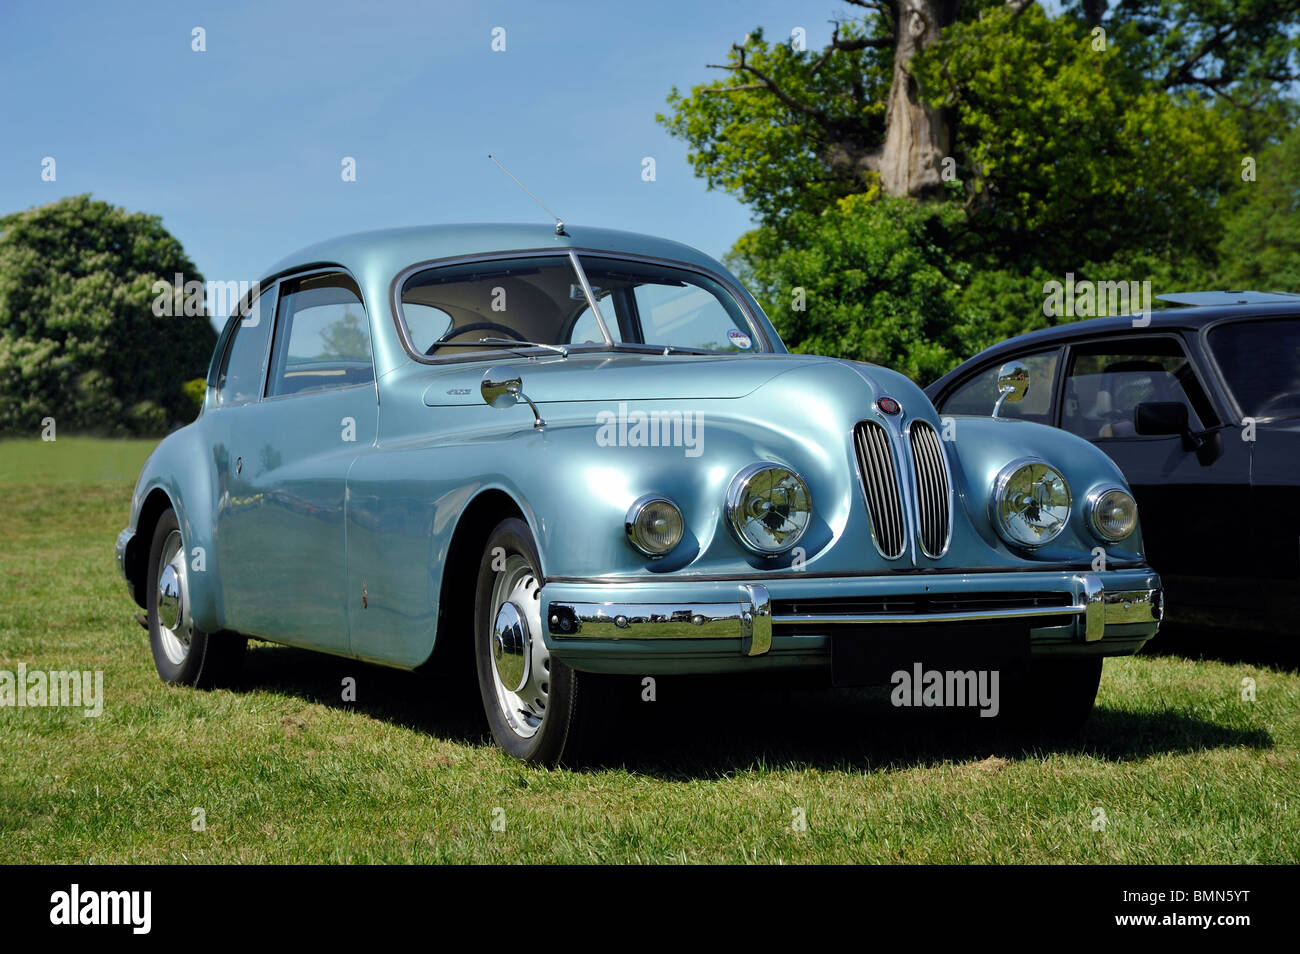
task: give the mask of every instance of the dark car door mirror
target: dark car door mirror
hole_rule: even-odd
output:
[[[1208,467],[1221,456],[1223,451],[1222,436],[1217,430],[1194,432],[1190,429],[1187,406],[1180,402],[1142,402],[1135,407],[1134,421],[1137,434],[1147,436],[1181,435],[1184,449],[1196,452],[1199,463]]]
[[[1139,435],[1149,436],[1166,435],[1184,435],[1190,431],[1186,404],[1179,402],[1142,402],[1135,407],[1134,420],[1136,431]]]

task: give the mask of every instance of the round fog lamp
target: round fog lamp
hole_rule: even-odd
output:
[[[1136,502],[1131,494],[1121,488],[1113,487],[1095,494],[1089,500],[1089,521],[1092,528],[1099,537],[1110,542],[1118,542],[1130,536],[1136,528],[1138,514]]]
[[[650,494],[642,497],[633,503],[625,519],[625,531],[632,546],[640,552],[653,558],[662,556],[672,550],[681,540],[684,530],[684,522],[680,509],[666,497]]]

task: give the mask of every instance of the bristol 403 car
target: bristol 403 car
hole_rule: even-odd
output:
[[[1115,463],[1084,439],[1051,427],[993,416],[941,418],[916,384],[883,367],[788,352],[754,299],[717,261],[678,243],[605,229],[494,225],[391,230],[323,242],[276,264],[226,325],[213,357],[200,417],[163,440],[144,466],[116,552],[132,596],[145,610],[155,663],[164,681],[212,686],[232,677],[249,637],[410,669],[467,661],[460,678],[476,680],[494,739],[511,755],[548,764],[569,758],[592,726],[618,731],[593,702],[618,675],[758,673],[837,685],[890,684],[899,673],[1002,674],[997,714],[1048,727],[1078,726],[1092,708],[1104,656],[1135,653],[1156,631],[1162,612],[1160,581],[1145,561],[1135,504]],[[1022,369],[1008,368],[999,385],[1012,403],[1025,393]]]

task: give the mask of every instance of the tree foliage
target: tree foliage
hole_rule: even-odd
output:
[[[685,93],[674,88],[662,124],[686,143],[697,175],[751,205],[758,227],[739,241],[727,260],[753,282],[791,347],[890,364],[924,381],[1002,337],[1043,326],[1043,284],[1070,271],[1080,280],[1151,280],[1154,291],[1250,284],[1295,288],[1298,253],[1287,210],[1295,208],[1297,146],[1277,143],[1298,117],[1294,82],[1300,75],[1300,0],[1072,0],[1050,15],[1032,0],[850,0],[857,15],[836,23],[830,44],[819,50],[799,50],[753,31],[717,65],[722,75]],[[879,161],[896,117],[900,69],[930,126],[910,120],[909,133],[947,144],[937,189],[922,176],[906,191],[890,190]],[[1259,182],[1241,181],[1242,160],[1258,157]],[[789,308],[794,287],[808,291],[806,313]],[[902,39],[908,31],[933,38],[909,49]]]
[[[157,433],[194,417],[193,405],[182,390],[186,381],[205,374],[217,338],[206,316],[155,318],[151,309],[155,281],[171,283],[178,272],[188,280],[203,281],[179,242],[165,230],[157,216],[129,212],[83,194],[0,218],[0,432],[36,434],[44,417],[54,417],[60,432]]]

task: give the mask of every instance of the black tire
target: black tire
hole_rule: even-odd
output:
[[[1103,666],[1103,658],[1099,656],[1065,657],[1034,660],[1027,673],[1008,687],[1011,691],[1004,712],[1019,730],[1047,737],[1068,738],[1079,733],[1093,709]]]
[[[540,562],[531,531],[524,521],[511,517],[499,523],[488,537],[477,578],[474,615],[474,656],[483,707],[495,742],[508,754],[523,761],[543,765],[576,764],[596,752],[599,700],[603,696],[601,678],[574,670],[547,654],[540,628]],[[496,659],[495,622],[504,602],[521,610],[526,632],[522,641],[528,657],[526,684],[516,693],[501,680]],[[517,660],[526,654],[521,652],[513,654]]]
[[[151,543],[146,581],[148,626],[152,653],[157,671],[164,682],[207,688],[228,685],[237,677],[246,647],[247,638],[227,633],[208,634],[194,626],[189,614],[188,593],[189,554],[184,545],[176,515],[172,509],[168,509],[159,517]],[[160,607],[161,600],[160,577],[165,562],[170,563],[179,543],[179,574],[173,566],[173,584],[179,582],[179,610],[166,610],[171,618],[164,622]]]

